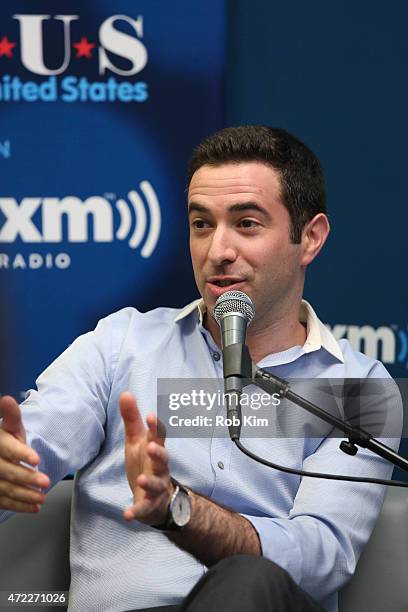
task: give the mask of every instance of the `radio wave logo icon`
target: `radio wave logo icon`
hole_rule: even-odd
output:
[[[116,199],[115,206],[108,200],[117,198],[111,194],[104,194],[110,197],[92,196],[83,201],[74,195],[61,198],[51,197],[24,197],[19,204],[14,198],[0,197],[0,211],[5,217],[5,221],[0,230],[0,243],[13,243],[18,238],[27,243],[60,243],[65,240],[71,243],[101,242],[111,242],[115,239],[122,241],[127,239],[130,248],[135,249],[141,246],[141,254],[144,259],[151,256],[158,242],[161,228],[161,215],[159,202],[151,183],[143,180],[140,184],[141,195],[134,189],[128,193],[129,202],[122,198]],[[116,209],[119,217],[119,226],[114,235],[114,213]],[[63,237],[64,218],[66,219],[67,237]],[[41,220],[41,230],[34,222],[34,217]],[[92,239],[90,235],[90,217],[92,217]]]
[[[140,188],[147,203],[150,219],[150,224],[146,240],[141,250],[141,255],[145,258],[150,257],[158,241],[161,227],[161,218],[159,202],[151,185],[148,181],[141,181]],[[134,210],[136,222],[133,233],[131,235],[128,243],[130,248],[136,249],[142,241],[146,233],[148,221],[144,203],[140,195],[135,191],[129,191],[128,196],[131,204]],[[123,240],[127,238],[131,232],[132,218],[128,203],[124,199],[120,199],[115,203],[120,216],[120,225],[116,233],[117,240]]]
[[[406,361],[408,354],[408,334],[407,329],[399,329],[395,325],[395,332],[398,338],[399,342],[399,348],[397,356],[397,361],[401,363],[405,363],[405,365],[408,369],[408,361]]]

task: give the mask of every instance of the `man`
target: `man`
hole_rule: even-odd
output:
[[[45,500],[45,494],[31,488],[47,489],[68,472],[77,471],[73,510],[70,610],[127,610],[179,604],[192,588],[182,610],[302,610],[337,609],[336,592],[352,574],[362,548],[370,534],[382,504],[385,489],[376,485],[316,480],[278,473],[249,460],[226,438],[164,438],[155,414],[157,380],[161,378],[222,378],[219,328],[211,314],[217,298],[227,290],[239,290],[248,294],[256,306],[256,315],[248,330],[247,341],[252,360],[279,376],[309,378],[387,377],[384,367],[354,351],[346,340],[337,342],[302,298],[306,267],[316,258],[329,233],[322,172],[318,160],[306,146],[283,130],[259,126],[228,128],[206,139],[194,152],[189,173],[188,196],[191,256],[197,285],[202,298],[180,311],[163,307],[143,314],[130,307],[101,320],[94,331],[79,338],[37,380],[38,391],[32,391],[20,409],[10,397],[0,403],[4,419],[0,431],[0,508],[35,513]],[[301,437],[279,437],[248,440],[246,445],[268,460],[305,470],[389,478],[393,468],[364,449],[353,458],[340,452],[337,439],[308,437],[305,430]],[[177,529],[172,502],[176,497],[185,508],[184,527]],[[36,472],[19,464],[22,460],[40,469]],[[400,406],[392,407],[400,424]]]

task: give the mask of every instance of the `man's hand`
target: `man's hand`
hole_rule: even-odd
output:
[[[50,485],[50,480],[47,475],[24,466],[20,462],[24,462],[34,467],[40,463],[40,458],[37,453],[26,444],[26,436],[19,407],[16,401],[10,396],[4,396],[0,401],[0,417],[4,418],[0,425],[0,508],[13,511],[33,513],[38,512],[45,499],[44,493],[35,489],[45,488]]]
[[[146,419],[147,429],[143,423],[135,399],[131,393],[126,392],[121,394],[119,402],[121,415],[123,419],[125,428],[125,465],[129,484],[134,496],[134,504],[124,511],[124,518],[128,521],[135,519],[150,525],[157,525],[163,523],[166,518],[168,506],[173,490],[169,472],[168,459],[168,453],[164,445],[165,439],[164,427],[154,414],[149,414]]]
[[[124,510],[124,518],[129,521],[135,519],[152,526],[164,523],[167,515],[167,509],[173,490],[168,467],[168,453],[164,446],[165,435],[163,426],[154,414],[149,414],[146,419],[147,429],[143,423],[135,399],[130,393],[122,393],[120,397],[120,410],[125,426],[125,461],[128,480],[134,496],[134,505]],[[209,566],[226,557],[238,554],[262,554],[259,538],[254,526],[245,518],[190,490],[193,508],[192,518],[186,527],[180,532],[166,532],[166,536],[178,546],[193,555],[201,562]]]

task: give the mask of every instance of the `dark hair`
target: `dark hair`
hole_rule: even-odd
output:
[[[284,129],[258,125],[247,125],[236,127],[226,128],[211,135],[201,142],[194,151],[188,169],[188,186],[194,173],[203,165],[219,166],[228,163],[238,163],[252,161],[257,161],[267,164],[279,172],[280,177],[282,202],[287,209],[291,220],[291,231],[290,238],[293,243],[299,243],[301,239],[301,232],[306,223],[320,212],[327,214],[324,177],[320,162],[311,150],[299,140]]]

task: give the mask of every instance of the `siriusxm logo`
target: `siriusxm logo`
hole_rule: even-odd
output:
[[[128,192],[128,200],[120,198],[116,200],[114,194],[104,194],[108,197],[92,196],[84,200],[74,196],[66,196],[62,198],[50,197],[25,197],[19,203],[12,197],[0,197],[0,212],[6,218],[0,226],[0,243],[12,243],[19,239],[26,243],[59,243],[63,242],[78,243],[94,242],[109,243],[115,240],[126,241],[131,249],[141,248],[141,257],[147,258],[152,255],[159,239],[161,226],[161,215],[159,201],[151,184],[147,181],[141,181],[140,186],[141,195],[135,190]],[[0,267],[28,267],[23,265],[12,266],[7,255],[0,254]],[[66,220],[67,236],[63,236],[64,220]],[[34,216],[42,222],[34,221]],[[17,261],[21,263],[21,254]],[[91,219],[93,231],[91,235]]]
[[[131,77],[141,72],[147,64],[148,58],[147,50],[142,40],[144,33],[142,15],[135,19],[123,14],[113,15],[104,20],[99,26],[97,34],[85,35],[78,15],[14,14],[13,18],[19,22],[20,37],[19,46],[16,37],[7,35],[3,36],[0,41],[0,57],[4,58],[3,75],[0,81],[0,100],[4,102],[37,101],[52,102],[58,100],[65,102],[144,102],[148,97],[146,82],[121,81],[112,76],[105,80],[91,81],[86,78],[76,76],[82,65],[96,63],[98,74],[102,76],[109,72],[122,77]],[[20,60],[26,70],[37,76],[48,77],[41,82],[29,81],[24,82],[17,76],[13,76],[6,68],[12,66],[18,46],[20,51]],[[75,76],[69,74],[57,82],[57,76],[62,75],[74,62]],[[52,59],[62,55],[62,59],[57,66],[51,67]],[[45,39],[53,34],[54,48],[47,45]]]
[[[359,326],[353,325],[337,324],[333,326],[327,325],[337,340],[344,338],[348,339],[355,349],[360,351],[369,357],[377,359],[386,364],[390,364],[401,363],[408,367],[406,360],[408,355],[408,331],[396,325],[390,326],[381,326],[377,328],[367,325]]]
[[[147,52],[143,43],[139,40],[143,35],[143,19],[140,15],[137,20],[125,15],[114,15],[106,19],[100,26],[98,34],[100,44],[98,50],[99,74],[103,75],[108,70],[122,76],[130,76],[140,72],[147,64]],[[60,23],[60,31],[63,37],[64,56],[61,64],[58,68],[51,69],[45,65],[44,58],[43,24],[51,19],[51,15],[17,14],[12,17],[20,22],[20,42],[21,60],[26,69],[35,74],[43,76],[58,75],[65,71],[70,63],[71,55],[71,23],[79,19],[79,15],[55,15],[54,20]],[[74,43],[78,56],[91,56],[95,44],[87,41],[83,36],[79,43]],[[127,70],[118,67],[108,57],[106,50],[129,61],[132,65]],[[118,21],[131,27],[133,35],[128,34],[116,28]]]

